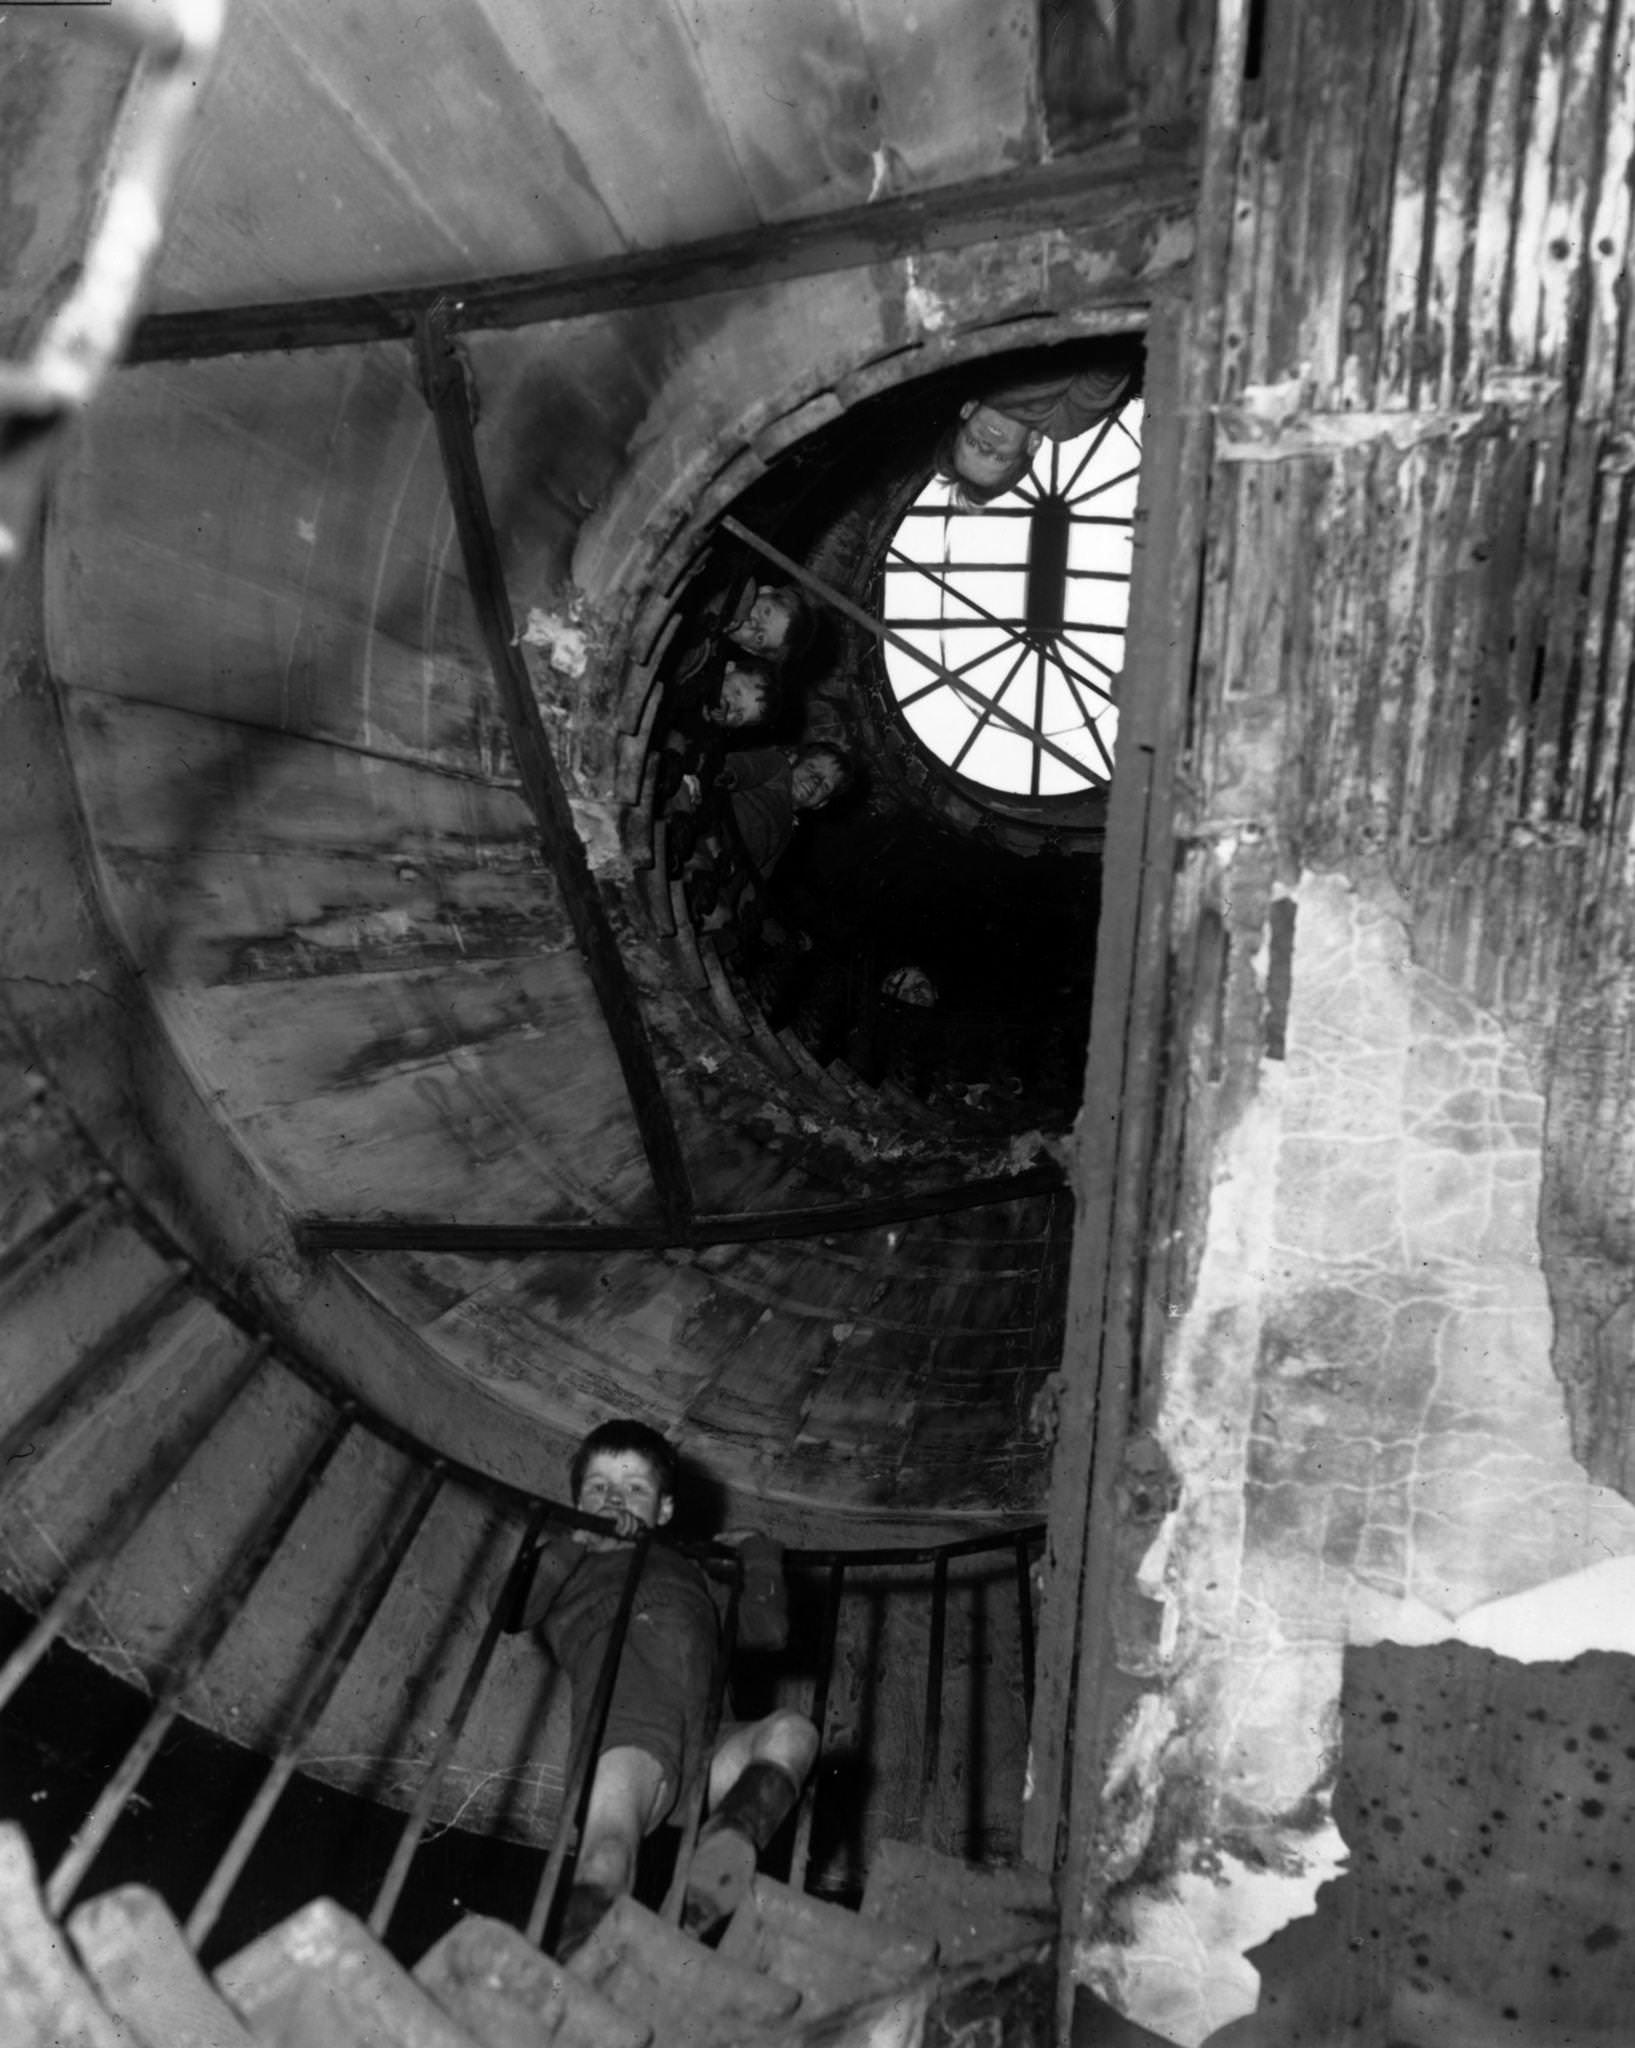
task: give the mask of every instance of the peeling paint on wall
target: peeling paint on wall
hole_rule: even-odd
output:
[[[1345,1644],[1460,1639],[1548,1659],[1627,1642],[1635,1566],[1635,1509],[1613,1489],[1593,1484],[1572,1454],[1537,1246],[1543,1100],[1523,1054],[1496,1018],[1410,958],[1404,909],[1385,880],[1306,874],[1299,883],[1285,1062],[1261,1063],[1258,1092],[1219,1147],[1195,1298],[1170,1330],[1159,1435],[1181,1483],[1181,1501],[1143,1567],[1143,1588],[1162,1602],[1161,1715],[1148,1706],[1144,1842],[1123,1849],[1135,1873],[1114,1899],[1115,1934],[1081,1950],[1079,1971],[1130,2017],[1185,2045],[1254,2006],[1257,1979],[1242,1952],[1310,1903],[1344,1858],[1330,1814]]]

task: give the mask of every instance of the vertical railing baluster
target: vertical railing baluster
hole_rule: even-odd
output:
[[[0,1252],[0,1286],[42,1254],[95,1204],[107,1198],[114,1184],[106,1172],[92,1176],[91,1181]]]
[[[0,1474],[9,1476],[15,1486],[20,1476],[9,1471],[27,1443],[39,1432],[71,1422],[77,1415],[92,1415],[102,1405],[120,1371],[144,1346],[151,1331],[168,1315],[193,1297],[190,1276],[177,1266],[158,1282],[151,1293],[79,1357],[63,1379],[40,1395],[0,1438]],[[0,1496],[12,1490],[0,1477]]]
[[[819,1666],[813,1694],[811,1718],[818,1735],[818,1750],[800,1796],[796,1830],[788,1881],[791,1891],[804,1891],[813,1829],[818,1779],[822,1766],[845,1571],[844,1561],[837,1558],[830,1562],[820,1645]]]
[[[594,1765],[607,1715],[634,1600],[652,1536],[652,1529],[642,1528],[632,1541],[632,1553],[610,1637],[589,1707],[572,1750],[558,1827],[524,1932],[529,1941],[539,1946],[551,1917],[570,1847],[582,1826],[589,1801]]]
[[[699,1758],[686,1792],[680,1820],[680,1838],[673,1877],[661,1909],[661,1917],[671,1924],[679,1924],[693,1855],[708,1796],[709,1776],[728,1687],[731,1662],[736,1646],[743,1582],[742,1561],[738,1558],[721,1630],[720,1651],[711,1702],[701,1736]]]
[[[170,1453],[147,1470],[142,1479],[93,1534],[65,1581],[25,1638],[0,1668],[0,1707],[4,1706],[82,1607],[102,1573],[144,1523],[149,1513],[196,1455],[262,1364],[270,1347],[266,1339],[252,1345]]]
[[[1035,1627],[1032,1596],[1030,1538],[1025,1532],[1015,1539],[1015,1559],[1025,1723],[1031,1732],[1035,1691]]]
[[[921,1840],[930,1845],[934,1831],[934,1794],[939,1773],[942,1724],[942,1700],[948,1584],[948,1557],[945,1551],[937,1556],[934,1567],[931,1624],[928,1657],[920,1794]]]
[[[449,1764],[510,1612],[525,1562],[531,1556],[541,1528],[550,1517],[550,1503],[539,1502],[527,1524],[501,1594],[489,1616],[453,1706],[445,1720],[414,1803],[404,1823],[390,1863],[378,1889],[368,1921],[370,1932],[383,1938],[408,1874],[410,1864],[429,1820]]]
[[[371,1568],[357,1577],[332,1621],[325,1640],[286,1717],[284,1733],[264,1781],[190,1915],[185,1930],[187,1942],[197,1950],[206,1939],[298,1763],[308,1732],[316,1725],[389,1591],[442,1483],[445,1466],[439,1458],[426,1467],[390,1541]]]
[[[142,1730],[50,1876],[44,1891],[49,1912],[61,1915],[119,1818],[130,1796],[158,1752],[191,1689],[324,1476],[351,1427],[357,1408],[348,1400],[336,1414],[316,1451],[251,1531],[240,1555],[214,1594],[171,1651],[172,1664]]]

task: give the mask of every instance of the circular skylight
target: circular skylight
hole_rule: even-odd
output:
[[[1141,404],[1135,399],[1072,443],[1042,442],[1029,474],[1010,492],[977,509],[960,507],[947,480],[933,477],[900,523],[885,558],[883,619],[901,644],[884,643],[886,673],[899,712],[927,752],[962,777],[997,793],[1035,797],[1081,796],[1109,782],[1115,752],[1118,683],[1123,666],[1141,431]]]

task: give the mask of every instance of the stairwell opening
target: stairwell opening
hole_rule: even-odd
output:
[[[740,742],[836,744],[857,764],[857,782],[837,801],[805,817],[771,872],[736,899],[695,853],[690,824],[670,833],[669,870],[737,985],[777,1031],[792,1030],[815,1060],[932,1110],[945,1127],[977,1139],[1067,1128],[1082,1090],[1139,471],[1140,343],[1115,339],[1015,352],[921,378],[871,397],[793,445],[734,504],[731,517],[812,574],[813,631],[772,722]],[[1042,437],[1019,490],[992,507],[959,508],[935,468],[950,425],[982,392],[1066,375],[1087,360],[1127,369],[1128,383],[1105,419],[1065,444]],[[719,531],[678,607],[681,621],[660,679],[667,708],[705,629],[707,609],[736,574],[780,586],[797,580]],[[928,659],[927,689],[953,705],[956,732],[942,761],[922,730],[922,701],[902,680]],[[935,605],[905,596],[904,548],[916,526],[942,529],[943,563],[918,580]],[[971,583],[962,564],[1001,552],[1009,568]],[[1005,736],[986,781],[971,750],[997,731]],[[1011,623],[973,636],[978,612],[998,605]],[[825,600],[832,591],[886,635]],[[922,508],[939,494],[949,516],[929,519]],[[980,657],[998,639],[1011,651],[997,662]]]

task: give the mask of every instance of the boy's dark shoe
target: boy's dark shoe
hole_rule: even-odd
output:
[[[615,1895],[602,1887],[587,1883],[578,1883],[569,1888],[554,1949],[555,1960],[564,1965],[582,1948],[615,1902]]]
[[[772,1762],[756,1761],[746,1768],[701,1830],[688,1877],[681,1924],[691,1933],[705,1934],[734,1912],[753,1880],[759,1851],[766,1847],[799,1798],[799,1788],[787,1772]]]

